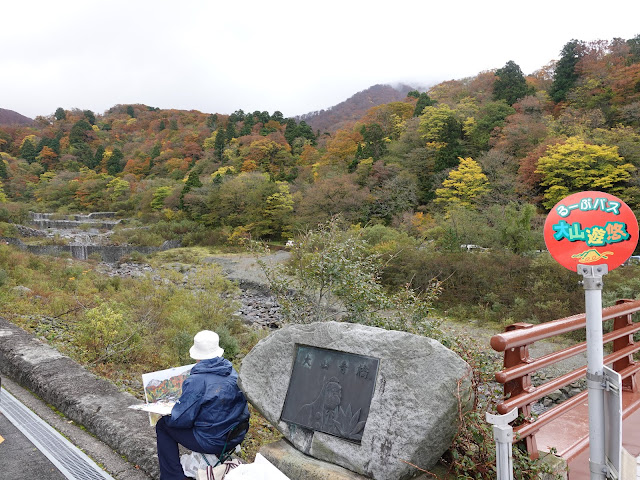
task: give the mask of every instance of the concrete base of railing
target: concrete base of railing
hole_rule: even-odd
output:
[[[568,480],[568,467],[567,462],[563,458],[548,452],[540,452],[540,461],[545,464],[550,465],[552,473],[548,474],[545,474],[540,477],[540,480],[551,480],[555,479]]]

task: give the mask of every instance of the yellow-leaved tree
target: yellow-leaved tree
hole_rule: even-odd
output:
[[[450,172],[446,180],[444,180],[442,188],[437,189],[435,202],[452,207],[457,206],[468,207],[474,207],[481,198],[488,193],[489,187],[487,178],[478,162],[470,158],[459,158],[460,162],[458,167]]]
[[[570,194],[586,190],[601,190],[620,197],[625,200],[624,189],[635,167],[618,154],[618,147],[614,146],[588,144],[578,137],[569,137],[564,144],[557,144],[549,146],[544,155],[538,160],[536,173],[542,174],[541,185],[546,187],[543,205],[550,210],[559,201]]]
[[[285,182],[280,181],[276,182],[278,191],[268,196],[265,201],[264,212],[265,220],[267,220],[268,227],[264,233],[274,235],[279,235],[284,238],[291,238],[292,236],[290,221],[290,216],[294,209],[294,200],[289,188],[289,184]]]
[[[8,202],[8,199],[4,191],[3,184],[2,186],[2,182],[0,182],[0,203],[4,203]],[[2,161],[1,158],[0,161]]]

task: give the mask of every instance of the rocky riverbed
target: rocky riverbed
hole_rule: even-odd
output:
[[[237,283],[240,288],[240,292],[237,299],[240,306],[235,314],[248,324],[273,329],[278,328],[281,324],[280,308],[275,297],[270,294],[266,278],[255,257],[251,255],[237,254],[223,254],[204,257],[201,263],[206,264],[216,263],[220,266],[225,277]],[[98,265],[97,270],[109,276],[134,277],[149,275],[154,276],[153,269],[149,264],[136,262],[106,263],[102,262]],[[266,263],[283,262],[288,258],[289,254],[285,251],[280,251],[260,259]],[[197,266],[177,263],[175,264],[166,264],[165,267],[172,268],[185,274],[185,285],[190,271],[197,268]]]

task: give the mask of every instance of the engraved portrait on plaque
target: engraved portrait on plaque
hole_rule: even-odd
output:
[[[379,360],[371,357],[333,350],[297,344],[295,359],[284,405],[281,415],[281,420],[314,430],[338,436],[357,443],[361,441],[375,387]]]

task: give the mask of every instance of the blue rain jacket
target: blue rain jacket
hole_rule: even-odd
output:
[[[237,423],[249,417],[249,412],[246,398],[237,384],[238,375],[229,361],[221,357],[199,361],[193,368],[183,384],[181,397],[173,408],[170,417],[165,418],[167,425],[176,428],[192,428],[196,439],[207,453],[219,450],[224,446],[227,432]],[[234,439],[228,447],[232,448],[243,440],[244,434]]]

